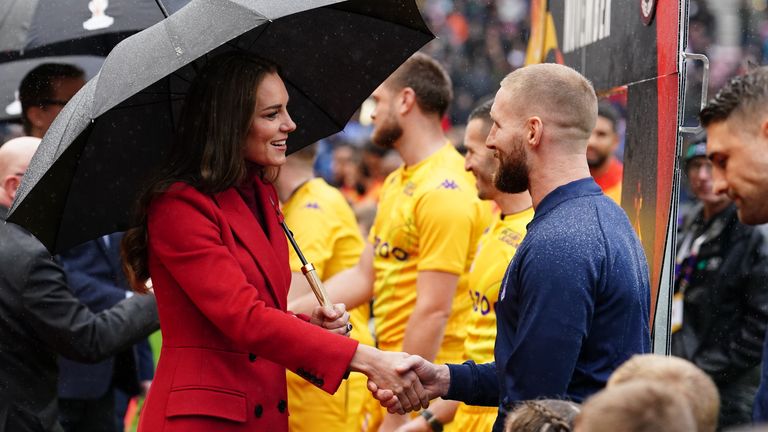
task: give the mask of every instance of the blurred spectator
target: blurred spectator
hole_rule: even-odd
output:
[[[600,102],[598,106],[598,115],[596,125],[589,138],[587,148],[587,160],[591,174],[604,193],[621,206],[621,198],[623,174],[623,164],[614,156],[620,142],[618,130],[620,116],[614,107],[609,102]]]
[[[154,374],[153,356],[148,341],[144,340],[139,344],[93,365],[65,358],[59,358],[59,406],[61,426],[68,432],[94,432],[123,431],[123,418],[130,397],[147,393]],[[119,248],[122,233],[116,233],[89,241],[63,252],[56,257],[66,273],[69,290],[94,313],[106,310],[132,295],[122,269]],[[37,138],[43,137],[65,105],[85,83],[85,74],[79,67],[69,64],[47,63],[35,68],[24,77],[20,85],[19,96],[22,106],[22,119],[25,132]]]
[[[24,131],[27,135],[42,138],[58,114],[66,104],[85,83],[85,74],[83,70],[76,66],[68,64],[48,63],[36,67],[23,78],[19,88],[19,96],[22,106],[22,116]]]
[[[575,432],[687,432],[696,431],[696,425],[688,403],[684,398],[679,398],[673,390],[658,382],[638,380],[609,387],[590,398],[585,402],[580,413],[575,422]]]
[[[716,430],[720,402],[717,388],[710,377],[690,362],[679,358],[650,354],[634,356],[624,363],[612,374],[607,383],[607,388],[609,388],[636,381],[650,381],[665,385],[673,390],[676,395],[682,395],[684,400],[688,401],[696,427],[688,430],[696,430],[700,432],[712,432]]]
[[[567,401],[550,399],[526,401],[519,405],[509,414],[505,424],[505,432],[538,432],[542,431],[557,432],[570,432],[573,428],[574,420],[581,410],[580,406],[576,403]]]
[[[671,347],[672,354],[687,359],[706,372],[717,384],[722,401],[720,419],[720,428],[751,422],[753,400],[760,380],[761,342],[768,323],[768,245],[764,228],[744,225],[738,221],[736,206],[727,195],[713,193],[712,163],[706,158],[706,142],[698,142],[689,146],[685,160],[685,172],[693,193],[700,202],[684,217],[678,233],[677,240]]]

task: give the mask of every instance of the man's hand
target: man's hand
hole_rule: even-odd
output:
[[[350,364],[352,370],[364,373],[368,378],[368,386],[379,391],[389,404],[388,410],[393,413],[404,414],[408,412],[428,407],[429,399],[427,394],[415,373],[407,369],[402,372],[396,371],[396,367],[408,358],[408,354],[382,351],[365,345],[359,345],[357,351]]]
[[[347,312],[344,304],[341,303],[335,304],[333,310],[322,306],[316,306],[312,312],[310,323],[317,325],[338,334],[347,336],[351,330],[351,325],[349,325],[349,313]]]
[[[396,372],[403,374],[410,372],[415,373],[428,397],[430,400],[435,398],[444,396],[448,391],[450,383],[450,373],[447,365],[435,365],[418,356],[413,355],[406,358],[396,366]],[[400,410],[405,408],[399,402],[398,396],[385,388],[386,387],[377,386],[375,380],[373,383],[369,381],[368,388],[383,407],[387,408],[390,413],[401,413]]]

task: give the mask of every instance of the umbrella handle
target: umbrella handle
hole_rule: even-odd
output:
[[[306,278],[314,294],[321,306],[331,309],[333,309],[333,305],[324,286],[319,278],[315,269],[311,263],[308,263],[301,267],[302,273]]]

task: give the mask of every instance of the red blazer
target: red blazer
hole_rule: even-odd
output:
[[[212,197],[179,182],[153,201],[148,213],[149,265],[158,305],[163,338],[161,356],[153,383],[141,415],[139,432],[248,431],[288,431],[285,368],[291,370],[329,393],[336,391],[356,350],[358,342],[329,332],[286,312],[287,294],[291,277],[286,240],[268,198],[278,202],[273,186],[257,182],[268,233],[268,237],[234,187]]]

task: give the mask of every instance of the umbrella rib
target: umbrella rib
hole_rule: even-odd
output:
[[[249,52],[253,47],[259,40],[260,38],[272,23],[271,19],[270,21],[267,21],[265,25],[258,27],[262,27],[258,34],[248,48]]]

